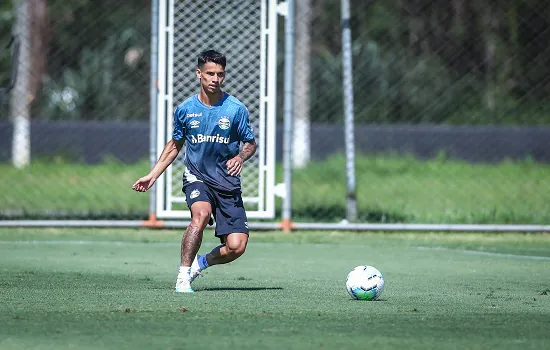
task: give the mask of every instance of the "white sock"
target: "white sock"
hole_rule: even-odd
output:
[[[189,276],[190,268],[189,266],[180,266],[179,268],[179,272],[178,277],[182,277],[186,275]]]

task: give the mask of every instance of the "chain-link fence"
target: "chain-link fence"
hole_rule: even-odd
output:
[[[548,200],[543,179],[548,170],[550,119],[550,5],[544,1],[484,2],[464,0],[438,2],[422,1],[351,1],[351,10],[356,166],[356,195],[359,222],[458,223],[549,223]],[[295,68],[295,115],[294,150],[301,153],[294,156],[293,213],[295,221],[339,221],[346,217],[346,185],[343,89],[342,84],[342,38],[340,22],[340,1],[296,1]]]
[[[256,139],[261,138],[260,131],[262,127],[260,119],[261,58],[262,54],[261,40],[262,36],[261,1],[230,1],[206,3],[202,2],[174,2],[173,39],[173,54],[171,58],[173,62],[172,105],[166,114],[166,124],[172,125],[172,111],[187,98],[197,93],[198,85],[195,73],[197,62],[197,53],[210,49],[215,49],[228,57],[224,90],[228,93],[237,97],[248,108],[250,124],[255,132]],[[243,165],[242,188],[249,211],[258,209],[258,201],[254,200],[260,196],[259,175],[261,171],[259,164],[259,151]],[[185,167],[183,160],[185,153],[183,149],[172,167],[171,181],[165,185],[171,187],[172,200],[180,202],[173,208],[182,210],[188,215],[187,205],[184,203],[185,195],[182,191],[182,177]],[[191,17],[194,25],[189,25]],[[173,10],[168,8],[167,14]],[[157,118],[165,118],[160,114]],[[168,58],[167,65],[171,62]]]
[[[470,0],[434,1],[352,1],[351,6],[354,106],[358,221],[382,223],[500,223],[547,224],[550,220],[550,203],[547,176],[550,165],[550,5],[542,0],[479,2]],[[130,184],[149,170],[149,109],[151,29],[151,1],[127,3],[112,0],[80,1],[70,4],[60,0],[22,0],[0,4],[0,84],[8,87],[12,70],[12,33],[20,40],[17,84],[3,99],[0,118],[0,167],[1,219],[66,218],[138,219],[147,217],[149,210],[148,196],[130,191]],[[294,92],[293,173],[292,219],[301,222],[338,222],[346,217],[346,183],[340,1],[296,0]],[[281,165],[284,69],[284,18],[279,16],[277,127],[277,161]],[[181,17],[175,28],[180,34],[182,26],[198,26],[199,14],[185,13],[189,1],[174,1]],[[231,33],[215,32],[202,41],[224,38],[231,49],[247,43],[231,43]],[[176,79],[192,78],[192,67],[179,67]],[[247,69],[231,72],[231,79],[246,80]],[[228,60],[250,61],[250,70],[256,69],[254,60],[234,54]],[[211,19],[227,20],[223,13],[211,12]],[[283,181],[283,168],[277,167],[277,182]],[[189,65],[197,53],[189,53],[189,62],[181,60],[179,64]],[[281,199],[277,199],[276,222],[280,217]],[[210,1],[203,2],[207,13]]]
[[[0,209],[0,218],[52,219],[57,218],[136,218],[148,214],[148,199],[142,196],[128,196],[133,180],[148,170],[149,69],[151,38],[151,1],[125,3],[104,0],[68,2],[60,0],[18,0],[2,2],[0,6],[0,82],[5,86],[10,80],[12,71],[18,72],[14,88],[3,99],[0,117],[0,166],[2,175]],[[20,42],[19,58],[15,63],[12,59],[12,47],[6,47],[13,36]]]

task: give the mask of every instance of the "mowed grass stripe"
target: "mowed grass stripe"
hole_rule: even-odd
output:
[[[50,241],[0,241],[0,245],[96,245],[119,246],[137,246],[135,245],[162,246],[177,247],[180,243],[158,242],[150,242],[146,243],[142,242],[106,241],[86,241],[80,240],[76,241],[58,240],[59,241],[52,240]],[[513,254],[490,252],[476,250],[456,249],[441,247],[412,246],[411,249],[430,251],[436,251],[453,252],[465,254],[477,254],[502,258],[532,259],[537,260],[546,260],[550,261],[550,257],[542,256]],[[283,243],[272,243],[260,242],[256,243],[252,242],[247,245],[249,246],[280,247],[284,245]],[[315,245],[314,243],[310,243],[311,245]]]

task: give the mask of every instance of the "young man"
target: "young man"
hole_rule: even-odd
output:
[[[200,93],[187,99],[177,107],[174,113],[174,128],[172,138],[166,145],[159,159],[148,175],[137,180],[132,187],[135,191],[146,192],[176,158],[185,141],[186,144],[185,163],[186,169],[183,175],[183,188],[192,217],[191,221],[182,238],[181,247],[181,262],[176,283],[176,292],[192,292],[191,283],[206,267],[232,262],[243,254],[248,243],[248,224],[241,194],[240,174],[242,170],[243,162],[252,157],[257,148],[246,107],[237,99],[221,90],[225,75],[226,58],[223,54],[209,49],[199,55],[196,73],[200,83]],[[202,243],[204,229],[211,219],[211,215],[215,216],[216,224],[215,235],[220,238],[222,243],[205,256],[196,255]]]

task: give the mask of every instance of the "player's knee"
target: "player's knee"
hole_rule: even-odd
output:
[[[240,246],[233,250],[233,253],[235,257],[239,257],[243,255],[246,249],[246,247],[244,246]]]
[[[200,209],[192,212],[192,222],[198,226],[201,227],[207,226],[206,225],[210,219],[211,215],[210,211],[206,209]]]
[[[230,252],[230,254],[234,256],[234,258],[237,258],[243,255],[246,249],[246,241],[238,241],[234,242],[230,242],[226,243],[226,246]]]

